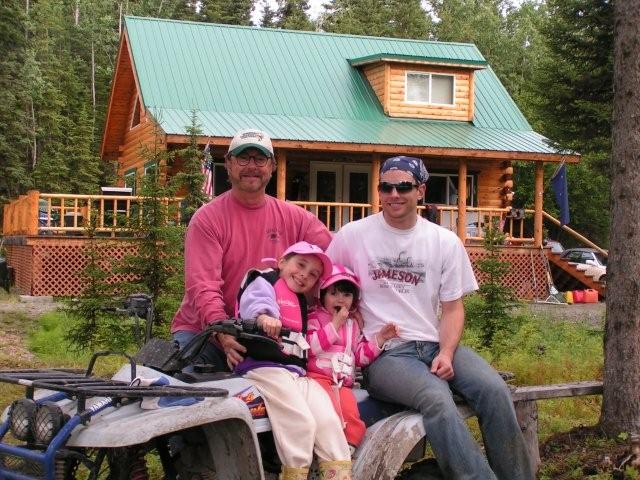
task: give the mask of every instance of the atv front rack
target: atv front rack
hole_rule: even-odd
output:
[[[32,438],[19,438],[27,443],[21,446],[5,442],[5,436],[10,430],[12,418],[17,401],[13,403],[6,420],[0,426],[0,479],[40,479],[53,480],[56,476],[56,462],[70,455],[81,456],[84,463],[91,464],[91,460],[78,453],[64,447],[73,430],[79,425],[88,423],[91,418],[107,408],[149,397],[171,397],[176,398],[197,397],[227,397],[228,391],[222,388],[181,386],[162,384],[146,384],[156,379],[139,379],[135,377],[136,373],[135,363],[128,357],[131,363],[131,382],[101,378],[93,375],[92,370],[96,358],[108,353],[102,352],[93,356],[87,371],[72,369],[44,369],[0,370],[0,382],[21,385],[26,388],[26,401],[30,404],[32,413],[41,409],[54,402],[69,399],[77,401],[76,413],[70,417],[64,416],[59,429],[52,432],[53,436],[45,441]],[[46,397],[34,399],[34,393],[36,389],[46,390],[50,393]],[[33,414],[17,416],[17,425],[24,425]],[[93,399],[90,406],[86,407],[89,399]],[[92,479],[96,476],[92,474],[88,478]]]
[[[26,398],[32,399],[35,388],[64,393],[66,397],[77,400],[77,411],[83,413],[86,409],[86,399],[93,397],[108,397],[113,399],[116,405],[123,399],[137,400],[146,397],[224,397],[228,395],[228,391],[220,388],[192,387],[165,385],[135,386],[128,382],[100,378],[75,371],[54,369],[37,370],[0,371],[0,382],[10,383],[25,386],[27,390]]]

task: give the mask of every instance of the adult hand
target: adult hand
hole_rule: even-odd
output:
[[[440,351],[433,360],[431,368],[431,372],[440,378],[447,381],[452,379],[454,376],[454,371],[452,363],[452,358]]]
[[[265,334],[269,336],[277,339],[279,335],[282,324],[280,320],[265,314],[262,314],[257,317],[258,326],[262,329]]]
[[[227,358],[227,363],[232,371],[237,364],[241,362],[244,358],[244,354],[246,353],[246,348],[237,342],[234,336],[221,333],[218,333],[216,337]]]

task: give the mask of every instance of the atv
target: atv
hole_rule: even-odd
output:
[[[86,370],[56,369],[0,371],[0,381],[24,386],[25,396],[16,400],[5,410],[0,427],[0,479],[45,480],[105,479],[112,480],[160,478],[186,480],[268,480],[277,478],[280,467],[273,444],[267,412],[257,389],[246,379],[222,372],[215,372],[207,365],[196,365],[188,369],[211,334],[221,332],[234,335],[255,356],[277,354],[280,348],[277,342],[262,334],[253,321],[229,319],[212,325],[181,350],[176,343],[155,338],[149,339],[134,358],[124,354],[127,361],[111,379],[96,377],[92,372],[98,359],[113,352],[99,352],[93,355]],[[380,480],[396,478],[404,463],[421,459],[425,453],[424,428],[420,414],[369,398],[365,390],[354,389],[362,417],[368,427],[365,439],[353,455],[353,480]],[[149,320],[150,301],[139,295],[129,299],[124,313]],[[424,468],[420,478],[441,478],[428,476],[432,467],[428,463],[415,466],[404,478],[413,478],[417,468]]]

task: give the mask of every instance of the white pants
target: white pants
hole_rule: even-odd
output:
[[[350,450],[347,443],[340,420],[333,407],[329,397],[319,384],[307,377],[301,377],[283,368],[271,367],[262,367],[249,371],[245,376],[258,388],[264,399],[272,429],[278,454],[283,465],[296,468],[311,466],[314,451],[320,461],[351,460]]]

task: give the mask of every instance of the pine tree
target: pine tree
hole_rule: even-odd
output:
[[[124,283],[119,286],[123,293],[143,292],[149,294],[157,307],[155,313],[154,326],[159,327],[169,318],[162,306],[162,297],[176,295],[169,288],[172,284],[169,280],[182,270],[182,242],[184,230],[176,221],[178,214],[175,205],[167,203],[166,199],[175,196],[175,184],[166,178],[169,163],[172,159],[172,155],[160,146],[160,134],[158,130],[155,134],[156,141],[142,153],[146,160],[155,164],[155,168],[150,169],[142,180],[139,195],[145,198],[139,207],[140,215],[131,215],[129,219],[132,235],[137,239],[138,253],[127,256],[115,267],[115,271],[133,277],[134,281]]]
[[[582,153],[581,165],[568,167],[569,198],[571,211],[571,227],[603,246],[607,246],[609,216],[602,213],[607,211],[609,203],[609,165],[611,146],[611,128],[613,89],[613,4],[607,0],[548,0],[548,13],[542,28],[545,44],[545,52],[530,81],[523,85],[529,88],[529,99],[535,112],[535,124],[540,132],[563,147]]]
[[[197,117],[197,113],[193,111],[191,117],[191,124],[185,128],[189,136],[189,143],[187,147],[175,152],[175,155],[182,160],[183,164],[180,172],[175,176],[173,180],[177,189],[185,191],[182,211],[183,223],[187,224],[197,209],[209,200],[207,196],[203,191],[203,184],[205,177],[201,170],[202,164],[204,160],[204,156],[198,145],[198,138],[202,133]]]
[[[9,0],[0,4],[0,36],[3,40],[0,44],[0,205],[26,191],[31,185],[31,181],[27,167],[27,153],[30,141],[26,108],[24,84],[20,77],[21,65],[23,65],[26,47],[25,24],[26,17],[23,2],[16,0]],[[3,212],[0,210],[0,219]]]
[[[202,4],[200,12],[204,21],[208,22],[235,25],[252,25],[251,18],[251,13],[253,9],[253,0],[204,0]]]
[[[426,11],[422,8],[420,0],[389,0],[390,24],[389,29],[392,37],[400,38],[421,39],[425,40],[429,37],[432,26],[431,18],[427,16]]]
[[[320,27],[327,32],[352,34],[357,35],[386,36],[391,36],[390,15],[386,0],[332,0],[325,5],[325,9]]]
[[[263,10],[261,19],[260,26],[264,28],[277,28],[277,11],[272,10],[268,0],[263,0]]]
[[[275,25],[279,28],[293,30],[313,31],[316,28],[309,18],[307,12],[309,8],[308,0],[278,0],[279,7],[276,14],[277,20]]]

